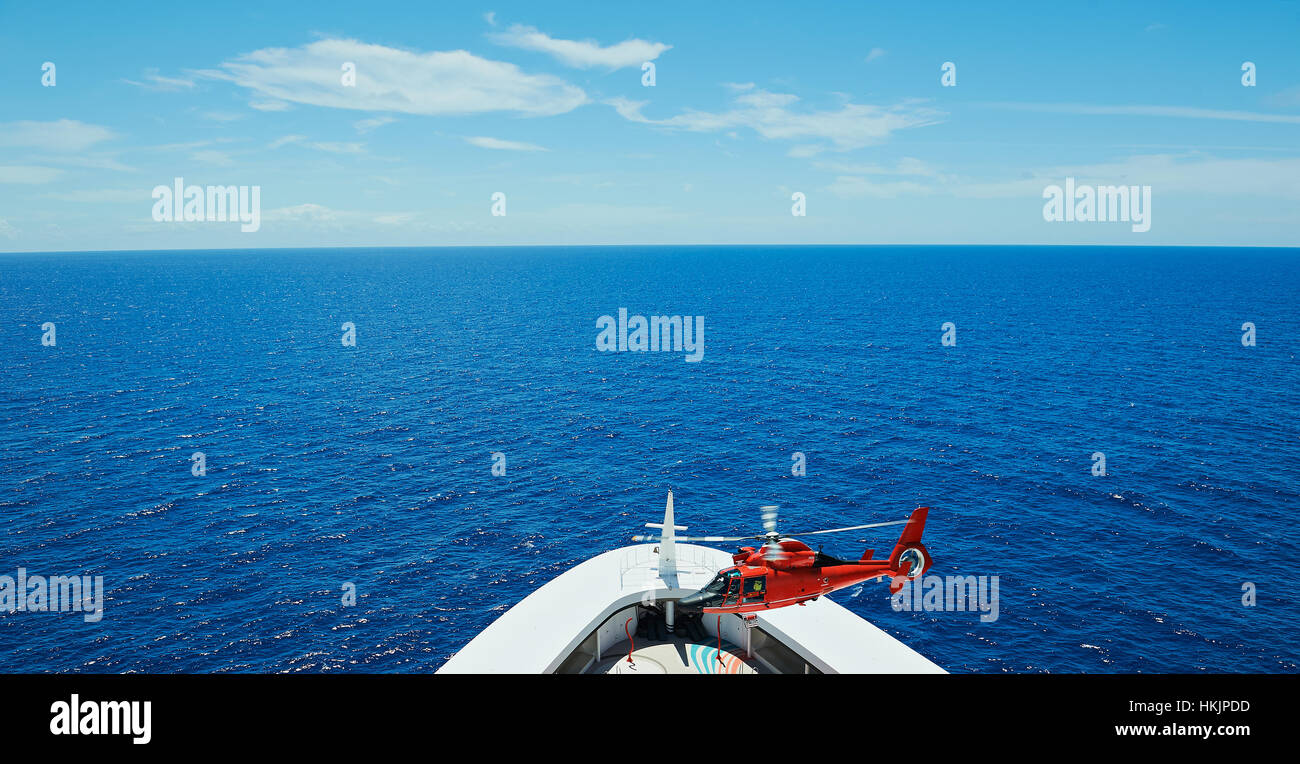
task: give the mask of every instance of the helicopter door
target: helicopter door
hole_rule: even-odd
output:
[[[761,602],[764,600],[766,591],[765,584],[766,580],[766,576],[754,576],[744,580],[743,596],[746,603]]]
[[[728,573],[727,585],[727,589],[722,602],[723,608],[729,604],[733,606],[740,604],[742,591],[743,579],[739,572],[733,570]]]

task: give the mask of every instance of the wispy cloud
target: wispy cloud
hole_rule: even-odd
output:
[[[1300,115],[1273,114],[1247,111],[1212,109],[1196,107],[1145,105],[1097,105],[1064,103],[1050,104],[1007,102],[988,102],[980,105],[992,108],[1031,112],[1061,113],[1085,115],[1120,115],[1158,117],[1300,124]]]
[[[634,122],[698,132],[725,131],[740,127],[752,129],[764,138],[794,140],[822,140],[830,144],[797,146],[798,155],[809,156],[825,148],[848,150],[879,143],[896,130],[939,123],[946,114],[914,100],[888,107],[848,103],[834,110],[801,111],[794,108],[799,99],[795,95],[774,93],[747,85],[728,85],[736,93],[732,109],[721,112],[690,111],[665,119],[650,119],[642,114],[645,103],[616,97],[607,101],[624,118]]]
[[[126,165],[117,159],[117,152],[98,152],[89,154],[52,154],[41,157],[41,161],[66,166],[117,171],[134,172],[137,168]]]
[[[217,166],[229,166],[234,163],[228,153],[216,150],[199,150],[191,154],[190,158],[195,161],[205,164]]]
[[[1300,86],[1294,86],[1274,93],[1269,95],[1265,98],[1265,103],[1271,106],[1285,108],[1291,108],[1300,107]]]
[[[400,226],[408,224],[418,219],[419,215],[413,212],[372,212],[335,209],[315,203],[304,203],[267,211],[261,216],[264,222],[293,224],[309,228],[326,229],[342,229],[350,225],[367,224],[382,226]]]
[[[51,182],[63,174],[62,169],[23,165],[12,165],[10,166],[0,166],[0,183],[7,184],[41,184]]]
[[[870,62],[885,56],[887,52],[883,49],[878,47],[873,47],[865,58],[865,62]]]
[[[297,135],[287,135],[275,140],[268,144],[268,148],[274,150],[290,144],[298,144],[306,140],[305,136]]]
[[[339,154],[361,154],[366,153],[365,143],[356,142],[332,142],[312,141],[301,135],[286,135],[268,144],[268,149],[277,149],[287,145],[294,145],[325,152]]]
[[[902,160],[893,168],[874,166],[818,165],[841,173],[825,189],[841,196],[867,196],[889,198],[905,196],[942,195],[979,199],[1020,198],[1038,200],[1045,185],[1061,183],[1065,177],[1074,177],[1081,183],[1150,185],[1156,194],[1192,194],[1198,197],[1235,196],[1300,199],[1300,186],[1293,180],[1300,175],[1300,158],[1282,159],[1226,159],[1196,154],[1176,155],[1134,155],[1112,162],[1044,167],[1024,172],[1020,177],[1005,179],[976,178],[941,172],[918,160]]]
[[[936,177],[940,174],[937,169],[918,159],[907,157],[902,157],[892,166],[870,163],[818,162],[813,165],[819,169],[846,174],[865,175],[902,176]]]
[[[1122,183],[1150,185],[1157,194],[1194,194],[1198,196],[1243,196],[1300,199],[1300,185],[1294,181],[1300,174],[1300,158],[1272,159],[1243,158],[1226,159],[1198,154],[1154,154],[1128,157],[1118,161],[1041,169],[1028,173],[1030,177],[1002,182],[961,184],[961,192],[966,195],[987,198],[1019,195],[1027,190],[1039,196],[1046,182],[1059,183],[1066,175],[1075,177],[1082,183]]]
[[[243,119],[245,115],[231,112],[213,111],[200,112],[201,117],[206,120],[224,123],[237,121]]]
[[[482,148],[488,149],[522,151],[547,151],[548,149],[535,144],[498,139],[489,137],[476,136],[463,139],[470,144]]]
[[[671,45],[638,39],[631,39],[609,46],[602,46],[594,40],[577,41],[554,38],[533,27],[516,24],[511,26],[508,30],[490,35],[491,40],[501,45],[546,53],[570,67],[585,69],[592,68],[604,68],[612,70],[629,67],[639,67],[645,62],[654,60],[665,51],[671,49]]]
[[[338,220],[340,213],[325,206],[312,203],[304,203],[267,211],[262,217],[264,221],[323,222],[333,222]]]
[[[305,144],[310,148],[330,153],[343,154],[361,154],[366,153],[365,143],[357,142],[312,142]]]
[[[193,90],[196,86],[195,79],[184,77],[170,77],[159,75],[157,69],[147,69],[142,77],[144,82],[126,79],[121,81],[148,90],[171,92]]]
[[[292,105],[283,101],[272,100],[270,101],[250,101],[248,105],[252,108],[256,110],[268,112],[281,112],[290,110]]]
[[[395,117],[381,116],[361,120],[354,123],[353,125],[357,132],[363,134],[382,126],[396,121]]]
[[[150,190],[143,186],[133,189],[114,189],[76,190],[65,192],[51,192],[40,194],[41,198],[74,203],[123,203],[146,202],[150,200]]]
[[[943,189],[952,189],[959,179],[941,173],[931,165],[915,158],[903,157],[891,166],[872,163],[818,162],[814,164],[816,168],[838,173],[832,183],[825,189],[841,197],[856,197],[893,198],[905,196],[919,196],[939,193]]]
[[[895,198],[905,196],[927,195],[936,193],[936,189],[931,185],[915,181],[884,181],[858,176],[837,176],[832,183],[826,186],[826,190],[843,197],[854,197]]]
[[[492,112],[511,112],[532,117],[565,113],[589,101],[583,90],[551,75],[526,73],[514,64],[486,59],[462,50],[421,53],[345,39],[324,39],[296,48],[265,48],[222,63],[219,69],[196,72],[199,76],[228,81],[257,93],[264,100],[297,103],[333,108],[429,115],[465,115]],[[356,69],[355,87],[341,85],[341,62],[354,62]]]
[[[51,122],[21,121],[0,124],[0,147],[28,148],[54,152],[76,152],[83,151],[96,144],[116,137],[112,131],[104,127],[67,119]]]
[[[147,151],[154,152],[181,151],[193,150],[220,143],[228,143],[232,140],[228,138],[221,138],[213,140],[202,140],[164,144],[160,144],[147,147]]]

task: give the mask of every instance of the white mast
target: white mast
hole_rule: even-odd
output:
[[[689,528],[685,526],[675,526],[674,521],[673,495],[670,490],[668,493],[664,520],[662,524],[646,523],[646,527],[661,529],[659,548],[659,569],[660,577],[666,581],[676,576],[676,565],[674,535],[675,530],[685,531]]]
[[[673,495],[669,490],[663,524],[646,523],[646,527],[660,529],[659,556],[659,576],[670,587],[676,587],[675,530],[687,531],[687,526],[678,526],[674,525]],[[665,608],[666,626],[670,632],[675,630],[673,601],[668,601]]]

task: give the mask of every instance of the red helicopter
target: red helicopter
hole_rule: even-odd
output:
[[[916,508],[909,519],[784,535],[776,531],[777,505],[761,507],[765,533],[757,536],[725,537],[635,536],[633,541],[726,542],[748,540],[766,540],[762,547],[741,547],[733,557],[734,566],[722,570],[704,588],[679,600],[677,606],[686,611],[700,611],[711,614],[746,613],[800,604],[836,590],[873,579],[890,578],[890,593],[897,592],[907,580],[921,575],[932,566],[932,558],[921,540],[929,507]],[[874,550],[868,548],[857,562],[842,560],[812,549],[790,536],[806,536],[872,528],[893,525],[906,525],[888,558],[873,559]]]

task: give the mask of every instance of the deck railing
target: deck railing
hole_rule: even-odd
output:
[[[675,548],[677,569],[682,572],[696,573],[700,572],[709,573],[716,571],[717,567],[706,549],[698,546],[677,544]],[[657,570],[660,556],[655,552],[657,545],[642,545],[629,548],[620,562],[619,571],[619,589],[625,588],[625,574],[631,570],[649,568]]]

